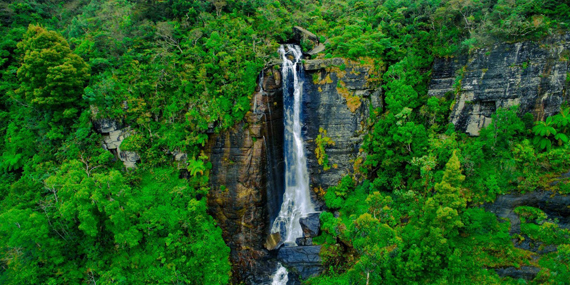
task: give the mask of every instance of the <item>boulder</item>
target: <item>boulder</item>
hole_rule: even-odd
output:
[[[312,246],[312,238],[307,238],[301,237],[296,239],[296,244],[299,246]]]
[[[304,235],[305,238],[309,238],[318,236],[320,233],[320,213],[312,213],[307,216],[308,217],[303,217],[299,219],[299,222],[303,231]]]
[[[140,156],[135,152],[131,151],[121,151],[118,148],[119,152],[119,157],[120,159],[123,163],[126,168],[136,168],[136,163],[140,160]]]
[[[95,119],[92,121],[95,131],[103,135],[102,148],[111,152],[120,160],[121,160],[126,168],[136,168],[136,163],[140,160],[140,156],[136,153],[132,151],[123,151],[120,147],[123,141],[132,134],[131,128],[122,125],[119,121],[112,119]]]
[[[123,126],[120,121],[114,119],[102,118],[100,119],[93,119],[92,122],[94,128],[97,133],[102,134],[107,134],[113,131],[115,131],[123,128]],[[94,111],[92,107],[92,112],[96,112],[96,110]]]
[[[312,56],[319,53],[323,52],[325,49],[325,45],[321,43],[320,43],[313,48],[313,49],[308,52],[307,53],[307,54]]]
[[[266,240],[265,245],[264,245],[266,249],[270,251],[279,248],[282,244],[283,246],[283,241],[281,240],[281,236],[279,232],[277,232],[269,235]]]
[[[283,247],[279,250],[278,255],[278,260],[286,264],[315,263],[320,264],[321,260],[319,255],[321,247],[322,246],[317,245],[313,246],[289,246]]]
[[[315,45],[319,43],[319,40],[317,36],[311,32],[299,26],[294,26],[293,29],[294,34],[296,42],[301,43],[301,41],[306,40],[313,42]]]

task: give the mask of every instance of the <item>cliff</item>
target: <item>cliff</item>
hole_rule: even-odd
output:
[[[362,141],[366,125],[366,121],[369,117],[370,107],[376,108],[382,106],[381,91],[373,88],[378,76],[372,64],[361,64],[338,58],[321,60],[307,60],[304,65],[307,76],[305,84],[304,105],[304,111],[306,116],[304,134],[306,142],[310,176],[313,189],[325,190],[329,187],[337,184],[340,179],[346,174],[354,172],[353,164],[359,153],[359,148]],[[327,131],[327,136],[334,140],[334,145],[325,146],[325,151],[329,158],[331,169],[325,170],[318,162],[315,152],[317,145],[315,140],[320,133],[320,129]]]
[[[260,87],[252,98],[252,109],[243,121],[227,131],[219,134],[211,134],[205,149],[212,165],[210,176],[211,189],[208,198],[210,212],[223,230],[223,238],[231,250],[230,258],[233,265],[232,276],[234,283],[254,278],[251,273],[264,266],[263,262],[269,254],[263,247],[272,221],[279,212],[283,193],[283,114],[283,103],[280,72],[271,68],[265,70]]]
[[[439,58],[435,60],[428,95],[441,97],[447,95],[456,97],[450,117],[450,121],[455,125],[457,130],[463,131],[475,136],[479,134],[479,130],[491,123],[491,116],[497,108],[504,108],[520,104],[519,114],[532,113],[536,119],[541,119],[558,113],[561,103],[568,100],[568,91],[570,84],[568,77],[570,70],[570,33],[535,42],[531,41],[515,43],[501,43],[488,48],[476,50],[467,56],[452,58]]]

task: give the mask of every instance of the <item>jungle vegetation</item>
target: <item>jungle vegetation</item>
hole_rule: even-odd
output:
[[[447,121],[455,94],[442,98],[428,97],[427,90],[433,57],[451,57],[498,42],[537,40],[568,31],[570,20],[569,0],[200,0],[192,1],[170,0],[4,0],[0,2],[0,224],[0,284],[153,283],[228,284],[230,277],[229,251],[213,218],[207,214],[208,172],[211,166],[202,152],[209,128],[218,133],[239,123],[248,111],[258,75],[266,64],[277,57],[277,47],[292,37],[292,26],[302,26],[329,41],[324,56],[373,62],[382,72],[377,88],[384,89],[384,108],[372,110],[357,169],[322,196],[331,212],[321,214],[323,234],[319,239],[327,272],[306,282],[310,284],[519,284],[527,281],[499,277],[492,268],[533,265],[542,269],[533,284],[566,284],[570,278],[570,232],[548,219],[540,209],[525,206],[516,210],[524,218],[521,229],[526,237],[546,245],[556,245],[558,250],[535,260],[529,252],[513,246],[508,225],[478,206],[510,191],[527,192],[543,189],[570,194],[568,182],[552,183],[570,169],[569,108],[564,105],[559,114],[543,121],[519,114],[515,108],[497,110],[492,123],[475,138],[456,131]],[[112,154],[100,147],[101,135],[94,130],[92,121],[103,118],[116,119],[134,130],[123,148],[141,155],[136,169],[127,170]],[[189,179],[179,179],[177,166],[167,154],[174,151],[188,153]]]

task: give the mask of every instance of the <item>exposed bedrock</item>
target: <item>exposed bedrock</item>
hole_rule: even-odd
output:
[[[337,184],[344,175],[353,172],[354,161],[358,155],[371,105],[374,108],[382,106],[381,91],[375,88],[377,75],[373,74],[372,65],[354,63],[340,58],[327,59],[306,60],[304,64],[306,75],[305,88],[303,98],[304,134],[309,170],[311,189],[324,189]],[[335,144],[326,146],[325,151],[329,158],[331,169],[325,170],[318,162],[315,152],[317,145],[315,140],[319,134],[320,129],[324,129]],[[318,210],[322,210],[322,204],[317,203]]]
[[[294,246],[292,247],[283,247],[279,250],[277,258],[281,263],[287,264],[288,268],[295,274],[299,276],[303,279],[319,274],[322,269],[319,253],[322,246]]]
[[[523,194],[517,193],[501,195],[492,203],[485,204],[484,208],[493,213],[501,220],[508,220],[510,223],[510,233],[513,237],[513,242],[516,247],[531,251],[540,256],[557,250],[556,246],[552,245],[545,245],[541,242],[535,241],[521,233],[521,219],[514,211],[517,207],[524,206],[531,206],[542,210],[547,216],[548,220],[555,221],[562,228],[570,228],[570,196],[544,191],[538,191]],[[520,278],[528,280],[533,280],[541,269],[527,265],[520,268],[509,267],[496,269],[496,272],[503,277],[508,276],[516,279]],[[514,238],[519,235],[525,236],[525,239]]]
[[[492,47],[476,50],[467,56],[452,58],[437,58],[434,63],[429,91],[429,95],[441,97],[446,96],[456,99],[449,119],[456,127],[456,129],[475,136],[479,134],[480,129],[490,124],[492,115],[497,108],[503,108],[515,105],[520,105],[519,114],[533,113],[536,119],[541,119],[556,114],[559,110],[561,104],[568,99],[568,90],[570,85],[568,77],[570,70],[570,33],[549,38],[539,42],[533,41],[497,44]]]
[[[500,218],[507,219],[511,222],[510,234],[521,234],[520,227],[521,221],[518,215],[514,213],[514,209],[520,206],[530,206],[540,209],[552,220],[557,220],[560,227],[566,228],[570,228],[570,196],[546,191],[537,191],[523,194],[515,193],[498,196],[494,202],[485,205],[485,209],[495,214]]]
[[[223,230],[223,238],[232,251],[230,257],[233,267],[232,277],[235,284],[245,281],[249,284],[259,282],[256,272],[264,272],[271,273],[272,268],[262,268],[267,266],[268,252],[263,247],[269,232],[271,220],[278,214],[283,194],[283,124],[281,78],[279,71],[270,68],[264,71],[261,87],[252,96],[252,109],[243,121],[227,131],[217,134],[211,134],[205,150],[212,164],[210,175],[211,187],[208,198],[210,212]]]
[[[103,118],[101,119],[94,119],[91,121],[96,132],[103,135],[102,147],[106,150],[110,151],[117,159],[121,160],[126,168],[136,168],[136,163],[140,160],[140,156],[136,152],[130,151],[123,151],[120,147],[123,141],[132,134],[130,127],[126,127],[121,124],[119,120]]]

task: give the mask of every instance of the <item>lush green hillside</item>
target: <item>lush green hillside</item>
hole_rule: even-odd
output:
[[[527,218],[521,227],[526,235],[544,243],[558,245],[558,249],[536,261],[529,252],[513,247],[506,223],[499,223],[494,215],[477,207],[509,191],[529,192],[544,189],[569,193],[570,185],[550,183],[570,169],[568,136],[569,108],[544,122],[534,123],[532,116],[516,117],[516,109],[497,110],[492,123],[475,139],[454,131],[447,119],[455,94],[440,99],[426,96],[433,57],[452,56],[500,41],[536,40],[568,30],[570,23],[570,2],[550,0],[484,0],[302,1],[236,0],[182,1],[74,0],[0,1],[0,135],[0,284],[114,283],[165,283],[224,284],[230,281],[229,248],[222,242],[221,231],[206,211],[209,164],[201,151],[206,141],[208,128],[220,133],[245,117],[259,72],[275,55],[279,43],[293,38],[292,26],[303,26],[329,42],[323,57],[342,57],[374,64],[381,74],[376,87],[384,89],[384,109],[372,110],[357,172],[345,177],[338,186],[327,190],[323,198],[331,211],[321,215],[325,234],[318,241],[324,245],[323,257],[329,270],[309,284],[479,284],[517,283],[500,277],[489,267],[534,265],[543,268],[534,283],[565,284],[570,280],[570,232],[545,219],[540,209],[522,208],[518,211]],[[128,170],[101,146],[101,135],[95,132],[91,121],[109,117],[131,127],[133,135],[124,141],[124,150],[136,151],[142,158],[136,169]],[[189,179],[179,179],[177,167],[168,152],[187,152]]]

